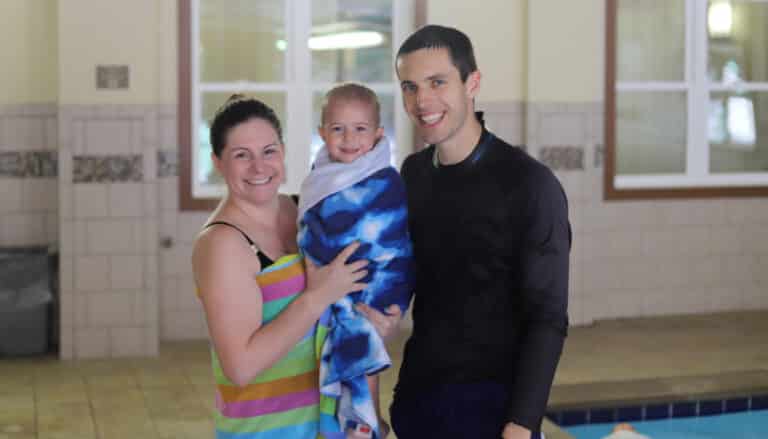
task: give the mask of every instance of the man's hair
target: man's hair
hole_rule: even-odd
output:
[[[413,52],[422,49],[439,49],[444,48],[448,49],[453,65],[458,69],[462,81],[465,82],[469,74],[477,70],[477,66],[475,58],[472,44],[468,36],[462,32],[454,28],[437,25],[427,25],[422,27],[409,36],[399,48],[396,59]]]
[[[380,125],[380,104],[376,93],[365,85],[354,82],[345,82],[334,87],[326,93],[322,102],[321,111],[321,125],[325,124],[326,118],[330,107],[340,101],[355,101],[370,105],[372,110],[376,127]]]
[[[280,142],[283,143],[282,136],[282,131],[279,119],[273,109],[261,101],[241,94],[233,94],[228,99],[217,111],[212,122],[210,132],[210,141],[214,153],[219,159],[226,144],[227,136],[230,130],[236,126],[255,118],[264,120],[272,126],[276,132]]]

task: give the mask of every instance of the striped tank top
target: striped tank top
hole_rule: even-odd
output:
[[[215,421],[217,439],[337,439],[345,437],[335,417],[336,400],[320,395],[319,388],[318,360],[328,327],[326,314],[287,355],[243,387],[234,386],[225,376],[215,351],[211,349],[213,368],[217,389]],[[256,277],[263,296],[263,325],[268,324],[305,289],[305,275],[301,257],[288,254],[263,269]]]

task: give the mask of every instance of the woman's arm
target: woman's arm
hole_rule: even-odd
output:
[[[237,386],[245,386],[256,376],[273,365],[304,337],[321,315],[325,308],[349,292],[361,289],[367,285],[356,282],[366,275],[366,260],[348,264],[344,263],[356,248],[357,244],[350,245],[330,264],[321,268],[309,267],[307,288],[268,325],[262,325],[262,295],[255,278],[261,267],[258,260],[236,231],[222,228],[206,230],[196,242],[193,257],[193,267],[196,281],[205,312],[210,335],[225,374]]]

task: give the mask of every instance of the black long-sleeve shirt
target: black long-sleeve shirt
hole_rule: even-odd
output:
[[[539,430],[568,326],[567,310],[569,255],[571,240],[566,197],[560,184],[550,170],[518,148],[508,145],[483,128],[481,139],[469,157],[455,165],[438,165],[433,161],[434,145],[406,158],[401,172],[407,188],[410,232],[413,240],[416,263],[416,281],[413,313],[414,331],[407,343],[396,392],[407,394],[439,384],[496,381],[507,386],[509,395],[507,419],[534,431]]]

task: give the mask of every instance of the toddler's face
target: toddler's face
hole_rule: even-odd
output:
[[[349,163],[355,160],[372,149],[383,133],[383,128],[379,127],[373,106],[364,102],[353,100],[335,100],[329,103],[323,124],[319,128],[319,133],[326,145],[331,159],[338,162]]]

